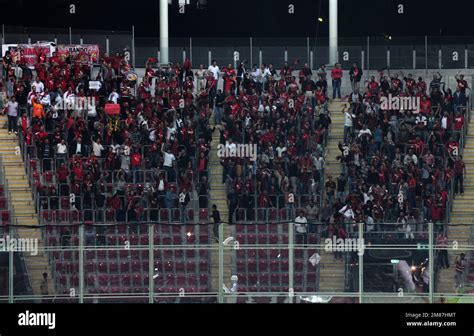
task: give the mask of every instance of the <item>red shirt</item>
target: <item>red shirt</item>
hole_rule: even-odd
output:
[[[337,80],[337,79],[341,79],[343,75],[343,73],[342,69],[338,68],[333,68],[331,71],[331,75],[332,79]]]
[[[433,221],[437,221],[441,220],[442,216],[442,211],[441,207],[437,206],[433,206],[431,209],[431,216]]]
[[[141,166],[141,154],[137,153],[133,153],[131,156],[131,164],[133,167],[137,167]]]
[[[58,179],[60,182],[67,181],[68,173],[68,171],[66,167],[62,168],[60,167],[57,172],[57,175]]]
[[[459,131],[462,130],[464,122],[464,117],[461,115],[454,118],[454,129],[455,131]]]

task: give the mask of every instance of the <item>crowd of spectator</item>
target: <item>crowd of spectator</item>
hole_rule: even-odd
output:
[[[341,98],[342,69],[338,63],[329,71],[322,65],[315,74],[306,63],[296,71],[287,61],[279,71],[271,64],[249,66],[244,60],[235,68],[230,64],[220,67],[215,60],[206,68],[203,64],[194,72],[189,61],[168,66],[155,66],[158,60],[150,58],[147,62],[144,76],[138,85],[126,75],[133,69],[121,54],[101,58],[98,72],[76,59],[39,55],[34,71],[20,61],[14,64],[8,53],[3,58],[6,92],[9,101],[6,106],[11,134],[19,132],[32,158],[39,159],[31,162],[38,192],[43,197],[41,207],[50,210],[66,207],[62,198],[75,194],[69,205],[75,209],[113,209],[115,219],[119,221],[159,220],[159,208],[181,209],[180,221],[188,220],[187,210],[194,194],[201,210],[209,207],[209,158],[213,133],[217,127],[220,134],[220,143],[231,148],[239,144],[257,144],[257,160],[246,157],[222,157],[221,162],[229,209],[228,223],[238,221],[269,220],[269,209],[289,210],[282,220],[295,220],[295,208],[304,209],[310,231],[320,231],[313,223],[324,222],[327,235],[351,229],[354,223],[365,221],[368,231],[384,231],[381,222],[393,222],[401,237],[409,238],[424,230],[423,221],[443,223],[450,188],[462,195],[465,166],[459,153],[469,89],[463,75],[456,76],[457,86],[454,94],[443,82],[441,74],[434,75],[429,86],[420,76],[417,80],[410,74],[381,72],[361,85],[363,72],[356,63],[349,70],[352,93]],[[344,135],[339,144],[342,174],[324,181],[325,147],[331,120],[328,108],[328,74],[332,78],[333,99],[344,98],[349,103],[343,111],[331,111],[344,114]],[[419,111],[385,108],[382,102],[387,97],[419,99]],[[120,113],[116,116],[106,114],[106,104],[120,104]],[[90,80],[100,82],[98,88],[89,88]],[[82,102],[81,109],[65,104]],[[145,216],[145,209],[154,209]],[[90,213],[100,219],[103,215]]]
[[[155,68],[156,59],[148,59],[145,75],[138,87],[130,74],[131,66],[121,54],[100,58],[100,66],[93,67],[71,57],[64,59],[53,53],[51,57],[39,54],[35,68],[31,69],[20,60],[13,63],[8,51],[3,58],[3,67],[6,80],[7,112],[12,133],[17,131],[29,154],[36,192],[40,195],[41,207],[48,214],[57,209],[72,209],[84,212],[84,220],[104,220],[104,211],[109,211],[107,219],[122,221],[158,220],[160,208],[186,210],[194,191],[199,195],[199,206],[207,209],[209,185],[207,179],[209,153],[213,129],[208,125],[211,113],[212,79],[206,76],[206,89],[196,94],[190,62]],[[108,113],[107,107],[119,105],[118,115]],[[181,220],[188,220],[186,211],[182,211]],[[94,88],[89,87],[91,81],[95,82]],[[13,116],[15,108],[19,113]]]
[[[377,79],[373,75],[363,88],[358,85],[360,78],[351,75],[352,92],[347,98],[349,104],[344,109],[344,137],[339,144],[342,173],[336,182],[328,180],[325,184],[326,198],[333,207],[335,224],[344,223],[347,230],[353,229],[357,223],[365,222],[367,231],[375,231],[381,234],[385,231],[396,231],[399,238],[413,239],[427,230],[426,222],[444,225],[450,191],[454,183],[454,193],[463,195],[463,178],[465,174],[465,166],[460,153],[460,140],[464,131],[468,93],[468,84],[461,73],[456,76],[457,87],[454,93],[447,87],[440,73],[436,73],[428,86],[421,76],[416,80],[409,74],[398,73],[385,75],[382,70]],[[399,105],[396,109],[384,107],[384,99],[394,99],[401,101],[419,101],[419,110]],[[330,231],[335,232],[337,228],[331,226]],[[393,223],[393,225],[382,225],[382,223]],[[333,193],[337,187],[337,196]]]

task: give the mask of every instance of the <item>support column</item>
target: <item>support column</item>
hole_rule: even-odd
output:
[[[337,61],[338,37],[338,0],[329,0],[329,63],[333,66]]]
[[[158,61],[162,64],[169,63],[169,44],[168,21],[168,0],[160,0],[159,4],[160,20],[160,47],[161,59]]]

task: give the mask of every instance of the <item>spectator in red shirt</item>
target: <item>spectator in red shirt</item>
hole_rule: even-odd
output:
[[[337,94],[339,99],[341,99],[341,84],[343,73],[339,63],[336,63],[334,68],[331,71],[332,82],[333,90],[333,99],[336,99],[336,92]]]

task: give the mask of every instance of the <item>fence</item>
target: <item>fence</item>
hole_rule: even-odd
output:
[[[474,67],[474,45],[472,37],[464,36],[453,37],[435,36],[407,37],[361,37],[339,38],[338,58],[343,68],[349,68],[353,62],[359,63],[364,70],[376,70],[388,67],[395,69],[466,69]],[[249,64],[273,63],[277,68],[287,60],[290,64],[298,63],[297,68],[308,62],[313,70],[329,62],[329,53],[328,38],[307,37],[295,38],[262,38],[258,37],[238,38],[169,38],[169,58],[171,62],[180,62],[187,58],[196,66],[200,64],[209,65],[212,59],[218,60],[219,64],[234,64],[241,60],[247,60]],[[132,26],[129,31],[94,30],[81,30],[73,28],[52,29],[8,26],[2,25],[2,44],[33,43],[37,41],[53,41],[59,44],[98,44],[102,51],[110,55],[119,52],[129,51],[133,66],[144,67],[146,60],[150,57],[159,57],[159,38],[136,36]]]
[[[344,298],[352,298],[353,302],[435,302],[459,294],[435,291],[433,286],[422,286],[422,278],[434,278],[434,263],[426,264],[426,260],[441,249],[428,239],[428,231],[418,232],[414,229],[409,237],[388,223],[382,234],[360,224],[352,235],[340,241],[327,230],[318,234],[311,230],[304,236],[287,223],[253,224],[238,224],[231,227],[229,233],[225,235],[222,226],[219,233],[221,245],[210,242],[211,228],[208,222],[183,224],[175,223],[142,222],[133,224],[108,224],[96,225],[89,223],[57,224],[49,223],[30,230],[40,229],[43,242],[38,248],[38,255],[45,255],[52,275],[50,292],[39,293],[40,274],[34,272],[24,273],[5,272],[9,282],[0,284],[0,302],[113,302],[287,302],[339,302]],[[5,251],[10,258],[8,270],[13,270],[14,259],[24,260],[30,266],[39,260],[29,251]],[[31,278],[30,290],[25,292],[17,289],[15,285],[26,281]],[[341,285],[340,290],[331,290],[331,285]],[[347,267],[350,271],[338,278],[335,274],[343,274]],[[237,275],[237,280],[232,280],[230,275]]]

